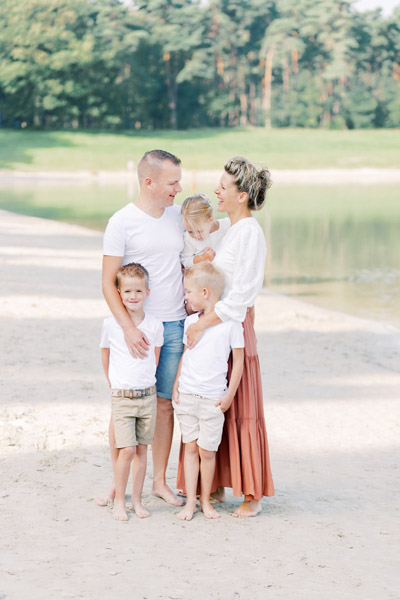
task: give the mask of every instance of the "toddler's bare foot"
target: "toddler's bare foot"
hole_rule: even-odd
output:
[[[161,498],[169,504],[177,506],[183,506],[184,502],[182,498],[178,498],[166,484],[162,484],[154,487],[153,486],[152,495]]]
[[[195,512],[197,512],[196,503],[187,503],[181,511],[177,515],[179,519],[184,520],[190,521],[192,518]]]
[[[109,502],[114,500],[115,496],[115,488],[116,487],[112,486],[107,494],[101,495],[102,496],[97,496],[94,500],[95,504],[99,506],[107,506]]]
[[[117,501],[119,502],[114,502],[113,513],[114,519],[120,521],[128,521],[128,516],[126,512],[125,506],[125,502],[121,501]]]
[[[217,487],[216,491],[210,495],[210,498],[214,501],[220,503],[225,502],[226,498],[225,492],[225,488],[223,487]]]
[[[262,508],[260,502],[257,500],[251,500],[247,501],[244,501],[241,506],[236,509],[232,515],[234,517],[243,518],[254,517],[261,512]]]
[[[220,515],[210,503],[208,500],[204,501],[200,499],[200,503],[201,509],[205,517],[209,519],[216,519],[220,518]]]
[[[138,518],[146,518],[150,516],[150,512],[145,508],[141,502],[136,502],[132,500],[132,508]]]

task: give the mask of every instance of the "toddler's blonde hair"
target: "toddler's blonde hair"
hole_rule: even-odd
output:
[[[184,219],[190,223],[197,222],[201,220],[208,220],[213,214],[213,209],[209,200],[206,195],[199,193],[186,198],[183,203],[181,207],[181,214]]]

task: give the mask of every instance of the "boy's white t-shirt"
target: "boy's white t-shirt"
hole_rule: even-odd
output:
[[[150,315],[146,314],[144,319],[138,328],[145,333],[149,341],[150,345],[147,352],[147,357],[141,359],[133,357],[129,351],[124,338],[123,330],[113,316],[104,319],[101,335],[100,348],[110,348],[109,373],[109,377],[112,388],[125,389],[146,388],[155,384],[156,380],[155,374],[156,370],[155,348],[163,345],[163,325],[160,320]]]
[[[179,206],[175,205],[166,208],[160,218],[154,218],[130,203],[112,216],[109,221],[104,234],[103,243],[103,255],[123,257],[123,265],[133,262],[142,264],[149,272],[149,285],[151,292],[145,301],[144,308],[145,312],[164,321],[173,321],[185,318],[184,297],[180,256],[183,246],[183,228]]]
[[[191,237],[186,230],[184,234],[184,247],[181,253],[181,263],[186,268],[193,266],[193,257],[203,252],[208,247],[212,248],[215,251],[218,245],[228,230],[231,224],[229,217],[217,220],[219,226],[218,230],[209,234],[207,238],[203,240],[198,240]]]
[[[212,327],[207,328],[197,344],[191,349],[186,349],[183,356],[178,390],[182,393],[203,395],[208,398],[217,400],[223,396],[227,387],[227,380],[228,360],[232,348],[244,348],[243,327],[241,323],[230,320],[227,320]],[[199,320],[199,313],[188,316],[185,322],[183,341],[187,344],[186,332],[189,326]]]

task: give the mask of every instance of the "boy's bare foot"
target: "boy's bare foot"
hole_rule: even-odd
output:
[[[153,488],[152,493],[153,496],[158,497],[162,499],[169,504],[176,506],[183,506],[184,502],[182,498],[178,498],[166,484],[164,484]]]
[[[223,487],[217,487],[216,491],[210,495],[210,499],[213,499],[210,501],[214,501],[220,503],[225,502],[226,498],[225,492],[225,488]]]
[[[220,515],[210,503],[209,501],[202,501],[201,499],[200,503],[201,509],[205,517],[209,519],[216,519],[220,518]]]
[[[128,521],[128,516],[126,512],[125,506],[125,502],[120,501],[122,502],[114,502],[113,513],[114,519],[120,521]]]
[[[143,506],[141,502],[134,502],[132,499],[132,508],[138,518],[146,518],[150,516],[150,512]]]
[[[236,509],[232,515],[234,517],[243,518],[254,517],[261,512],[262,508],[260,502],[257,500],[251,500],[247,501],[244,501],[241,506]]]
[[[101,496],[97,496],[94,500],[94,501],[97,506],[108,506],[109,502],[113,501],[115,497],[115,488],[113,485],[108,493]]]
[[[195,513],[197,512],[196,504],[189,503],[184,506],[184,507],[177,515],[179,519],[184,520],[190,521]]]

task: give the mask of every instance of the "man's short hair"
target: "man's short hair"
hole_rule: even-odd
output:
[[[177,166],[181,165],[181,160],[173,154],[163,150],[158,149],[154,149],[145,153],[138,163],[137,171],[139,180],[144,179],[148,174],[148,172],[155,168],[160,168],[163,162],[168,161]]]
[[[123,277],[136,277],[144,280],[147,288],[149,287],[149,274],[146,268],[141,265],[142,264],[132,262],[127,264],[120,268],[117,274],[117,285],[118,289],[120,289]]]
[[[225,287],[225,279],[224,274],[209,261],[205,261],[193,265],[192,267],[185,269],[184,278],[192,281],[201,288],[208,288],[220,297]]]

